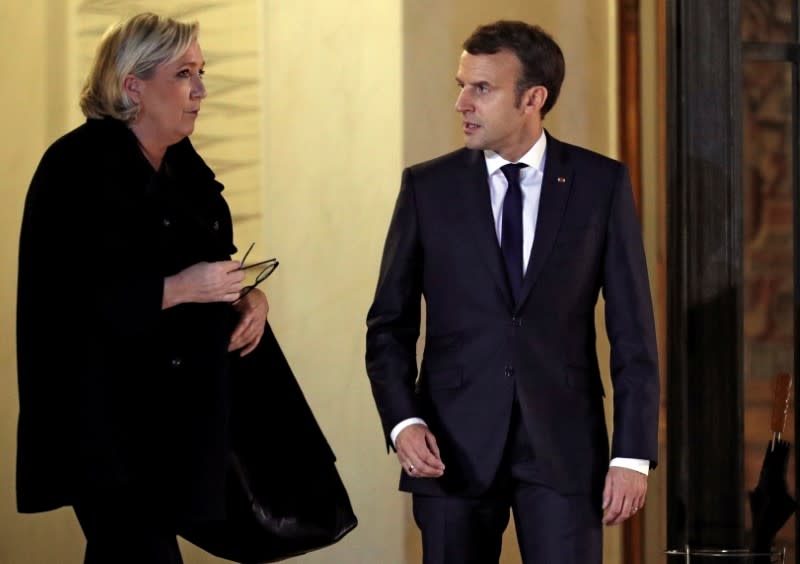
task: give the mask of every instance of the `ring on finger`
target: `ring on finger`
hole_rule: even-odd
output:
[[[415,471],[415,466],[410,464],[408,468],[409,473],[414,473]]]

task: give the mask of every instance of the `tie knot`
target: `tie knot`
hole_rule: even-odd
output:
[[[528,166],[523,163],[510,163],[501,167],[500,171],[501,170],[505,176],[509,184],[509,185],[519,183],[519,178],[520,170]]]

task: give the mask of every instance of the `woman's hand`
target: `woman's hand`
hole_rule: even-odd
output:
[[[245,274],[239,269],[241,264],[237,261],[219,261],[217,262],[201,262],[188,267],[176,274],[165,278],[162,302],[162,309],[166,309],[182,303],[235,302],[239,297]]]
[[[259,343],[263,335],[269,309],[269,305],[266,295],[255,287],[233,305],[240,314],[239,321],[231,336],[228,348],[229,352],[241,349],[240,356],[245,356],[254,350]]]

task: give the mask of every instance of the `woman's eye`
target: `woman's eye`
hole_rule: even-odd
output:
[[[176,76],[183,78],[191,78],[193,75],[191,69],[184,69],[179,71]],[[205,73],[205,69],[201,69],[195,74],[198,78],[202,79]]]

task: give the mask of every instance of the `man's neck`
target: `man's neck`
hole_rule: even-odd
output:
[[[544,133],[544,129],[539,125],[537,129],[529,134],[525,134],[522,139],[512,147],[498,151],[496,153],[506,160],[513,163],[519,161],[536,143]]]

